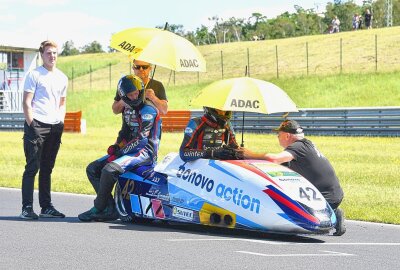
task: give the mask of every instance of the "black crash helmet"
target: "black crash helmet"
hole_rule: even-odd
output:
[[[220,125],[224,125],[231,119],[232,115],[232,111],[225,111],[219,110],[225,113],[223,115],[219,114],[215,108],[208,107],[204,106],[203,108],[206,115],[213,121],[219,124]]]
[[[135,108],[139,106],[144,103],[145,97],[145,93],[144,84],[143,82],[138,76],[134,75],[126,75],[119,80],[117,89],[118,93],[123,101],[132,108]],[[129,99],[127,95],[129,93],[133,92],[136,91],[140,91],[140,92],[137,99],[133,100]]]

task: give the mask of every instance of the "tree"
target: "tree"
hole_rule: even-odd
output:
[[[81,51],[83,52],[81,53],[100,53],[104,52],[100,43],[96,41],[94,41],[82,47]]]
[[[185,33],[183,25],[179,24],[168,24],[167,22],[166,27],[167,27],[166,30],[167,30],[180,36],[185,36]],[[163,26],[156,26],[156,28],[161,29],[165,29],[165,26],[165,25]]]
[[[232,17],[229,19],[229,23],[232,30],[236,38],[236,42],[237,40],[239,42],[241,39],[241,33],[244,22],[244,19],[238,19],[234,17]]]
[[[256,13],[252,13],[251,17],[249,19],[249,23],[253,18],[254,20],[253,29],[256,29],[258,25],[258,23],[263,22],[268,18],[260,13],[254,12]]]
[[[216,15],[209,18],[207,19],[210,21],[214,21],[214,25],[211,31],[211,34],[213,34],[215,38],[215,43],[219,43],[219,38],[220,29],[219,22],[220,20],[223,21]]]
[[[62,53],[59,55],[65,56],[76,55],[80,53],[79,50],[74,47],[74,44],[72,40],[65,42],[62,47]]]
[[[185,35],[185,31],[184,30],[183,25],[179,24],[172,24],[170,25],[169,25],[168,29],[172,32],[178,35],[183,36]]]
[[[196,29],[194,36],[195,41],[194,43],[198,45],[205,44],[211,44],[211,42],[210,37],[207,26],[201,25],[201,27]]]
[[[338,16],[339,19],[341,23],[340,26],[340,30],[343,31],[347,31],[352,30],[352,20],[354,13],[362,14],[361,13],[361,7],[357,6],[353,1],[346,2],[340,1],[335,1],[335,4],[329,3],[327,4],[326,9],[325,18],[324,22],[328,24],[329,25],[332,19],[335,15]]]
[[[296,5],[295,8],[297,12],[293,14],[292,14],[291,18],[294,23],[295,23],[296,27],[296,36],[319,34],[323,33],[324,31],[327,27],[326,25],[322,23],[322,18],[318,16],[318,14],[312,9],[308,9],[306,10],[301,7]]]
[[[385,27],[386,25],[385,8],[386,10],[385,4],[386,0],[377,0],[372,3],[371,11],[373,15],[373,25],[372,23],[373,28],[380,27]],[[393,0],[392,3],[393,4],[392,8],[392,12],[393,26],[397,26],[400,25],[400,0]]]

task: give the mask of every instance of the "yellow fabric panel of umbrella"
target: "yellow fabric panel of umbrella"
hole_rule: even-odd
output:
[[[110,46],[134,59],[140,60],[167,68],[176,71],[195,71],[206,72],[206,63],[204,58],[198,49],[188,40],[180,36],[168,31],[155,28],[141,28],[137,27],[124,30],[112,35]]]
[[[241,78],[236,78],[221,80],[214,82],[202,89],[199,93],[191,102],[191,106],[206,106],[227,111],[238,111],[268,114],[280,112],[298,112],[297,108],[295,104],[287,94],[279,87],[269,82],[257,79],[246,77],[239,77]]]

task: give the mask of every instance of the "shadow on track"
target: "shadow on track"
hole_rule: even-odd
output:
[[[201,225],[178,223],[171,223],[160,221],[155,221],[143,219],[144,220],[137,220],[133,223],[124,222],[118,223],[117,227],[111,224],[110,229],[121,230],[144,231],[167,231],[210,236],[232,238],[241,238],[271,241],[276,241],[300,243],[324,243],[325,241],[313,238],[309,235],[295,235],[283,234],[269,233],[254,231],[250,231],[238,229],[231,229],[219,227]]]
[[[40,218],[36,220],[21,219],[19,216],[0,216],[0,220],[10,221],[27,222],[48,222],[67,223],[80,223],[79,219],[76,217],[68,217],[68,216],[64,218]]]

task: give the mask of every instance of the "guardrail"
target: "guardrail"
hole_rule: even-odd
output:
[[[25,118],[23,113],[21,112],[10,113],[6,112],[0,112],[0,130],[23,130],[24,126]],[[81,133],[79,132],[85,133],[86,125],[82,126],[82,121],[85,119],[81,119],[82,113],[80,110],[75,112],[67,112],[65,117],[64,124],[64,131],[69,132],[76,132]]]
[[[346,108],[324,109],[300,109],[299,112],[289,114],[289,118],[298,121],[305,131],[306,135],[352,136],[400,136],[400,107],[366,107],[364,108]],[[268,115],[253,113],[244,113],[244,122],[242,112],[234,112],[231,122],[236,132],[240,132],[243,125],[245,132],[262,133],[271,133],[273,128],[277,128],[283,119],[281,113]],[[191,118],[203,115],[203,110],[180,110],[178,111],[170,110],[166,116],[163,116],[163,131],[171,131],[182,132],[186,125],[185,122]],[[24,118],[22,113],[8,113],[0,112],[0,130],[14,130],[23,129],[23,124]]]
[[[13,112],[18,112],[22,111],[23,92],[21,91],[1,90],[0,91],[0,111]]]
[[[350,136],[400,136],[400,107],[373,107],[369,108],[346,108],[324,109],[300,109],[299,112],[290,113],[288,117],[297,121],[304,128],[305,134],[310,135]],[[274,114],[268,115],[249,113],[245,113],[245,119],[243,124],[243,113],[234,113],[232,122],[234,127],[237,131],[242,130],[242,125],[247,132],[271,133],[271,130],[279,126],[283,119],[281,114]]]

